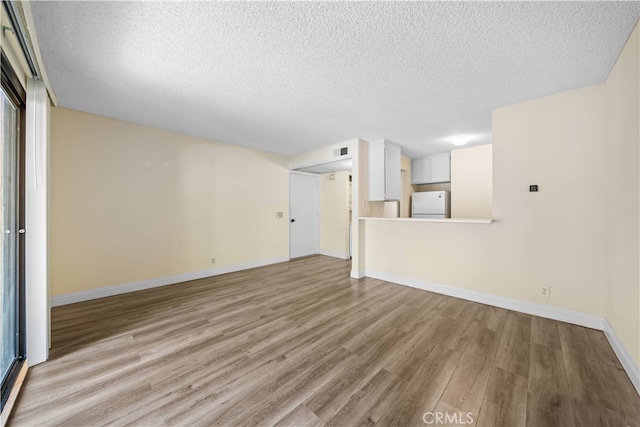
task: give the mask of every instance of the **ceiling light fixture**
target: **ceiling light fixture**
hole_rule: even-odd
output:
[[[467,144],[469,141],[469,137],[465,135],[463,136],[459,136],[452,138],[451,143],[454,145],[459,146]]]

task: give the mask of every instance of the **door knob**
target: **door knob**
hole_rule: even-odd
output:
[[[24,234],[25,233],[25,229],[21,228],[23,229],[19,229],[18,231],[20,234]]]
[[[295,219],[291,219],[290,221],[291,223],[295,222]]]

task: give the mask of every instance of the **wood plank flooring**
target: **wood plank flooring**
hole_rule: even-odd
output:
[[[318,426],[413,426],[436,425],[519,426],[640,426],[640,399],[601,332],[367,278],[360,280],[349,279],[350,262],[321,256],[57,308],[52,311],[52,346],[50,360],[30,369],[8,425],[17,426],[185,425],[194,426]]]

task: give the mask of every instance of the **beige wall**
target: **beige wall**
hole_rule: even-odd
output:
[[[611,73],[605,85],[606,124],[605,128],[606,194],[603,199],[607,207],[606,214],[606,281],[607,285],[606,316],[637,363],[640,363],[640,279],[639,275],[640,203],[639,195],[640,187],[639,169],[640,123],[640,29],[637,25]]]
[[[358,217],[368,217],[372,215],[372,202],[369,201],[369,148],[368,141],[360,140],[358,144],[357,161],[358,159],[358,173],[355,168],[352,170],[354,182],[352,183],[354,191],[357,187],[357,198],[355,191],[353,194],[354,213],[356,206],[356,200],[358,201],[357,205],[358,211]]]
[[[605,315],[604,229],[605,207],[601,202],[605,191],[603,101],[603,87],[599,85],[498,109],[493,112],[494,216],[496,222],[490,225],[472,224],[382,221],[366,221],[366,269],[456,287],[598,315]],[[541,286],[551,286],[551,298],[540,297],[537,292]],[[528,193],[528,184],[539,184],[540,193]]]
[[[166,276],[288,256],[288,158],[141,126],[66,109],[54,108],[51,117],[51,210],[50,214],[51,240],[51,295],[57,295]],[[276,211],[282,211],[284,218],[276,219]]]
[[[402,193],[402,198],[400,202],[400,217],[407,218],[411,216],[411,194],[413,193],[413,189],[411,184],[412,170],[412,159],[408,157],[403,155],[401,158],[401,171]]]
[[[453,150],[451,152],[451,218],[492,218],[492,187],[493,183],[492,148],[491,144]]]
[[[350,170],[341,172],[321,175],[319,178],[320,183],[319,188],[320,196],[319,218],[320,238],[320,252],[332,256],[339,256],[347,258],[349,253],[349,209],[348,205],[349,189],[349,180]]]
[[[356,218],[365,217],[370,215],[369,198],[369,149],[368,141],[357,139],[357,148],[354,153],[352,175],[353,173],[352,190],[352,217],[352,264],[351,277],[358,278],[364,277],[365,274],[366,224],[364,220],[356,220]]]

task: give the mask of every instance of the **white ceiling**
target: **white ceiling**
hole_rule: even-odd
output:
[[[60,106],[289,156],[357,137],[368,139],[387,138],[402,145],[406,154],[417,156],[448,149],[443,139],[450,133],[477,134],[490,141],[490,109],[605,81],[640,14],[639,2],[160,2],[35,1],[31,4],[44,63]]]

